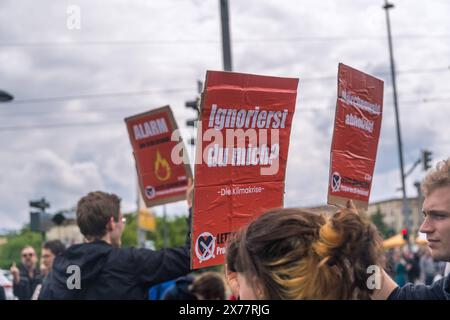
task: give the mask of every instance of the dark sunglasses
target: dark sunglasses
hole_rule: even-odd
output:
[[[30,257],[34,256],[34,253],[30,253],[26,254],[22,254],[22,257]]]

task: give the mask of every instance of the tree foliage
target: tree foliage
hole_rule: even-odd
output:
[[[40,251],[42,244],[42,237],[40,233],[34,232],[31,231],[27,225],[23,229],[16,233],[12,233],[6,236],[7,238],[7,243],[0,246],[0,269],[9,269],[13,262],[20,263],[21,259],[21,250],[26,246],[32,246],[35,250],[37,255],[40,256]]]
[[[379,206],[378,206],[376,212],[370,217],[372,222],[377,228],[384,239],[388,238],[392,236],[396,233],[394,229],[388,226],[384,221],[385,216],[383,212],[381,210]]]

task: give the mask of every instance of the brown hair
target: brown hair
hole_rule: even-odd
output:
[[[120,204],[121,199],[116,194],[110,194],[99,191],[91,192],[78,201],[76,212],[77,222],[81,232],[87,239],[97,239],[103,237],[107,232],[106,227],[112,216],[116,222],[119,220]]]
[[[440,161],[436,166],[436,168],[429,171],[422,183],[421,188],[424,195],[427,196],[436,189],[442,187],[450,186],[450,158]]]
[[[201,296],[205,300],[225,300],[225,286],[223,278],[219,274],[215,272],[205,272],[195,279],[193,283],[191,291],[195,294]]]
[[[370,291],[366,284],[368,278],[367,267],[378,263],[381,252],[381,238],[373,225],[365,221],[357,214],[347,209],[343,209],[331,216],[301,209],[279,209],[263,214],[235,236],[229,243],[229,247],[238,246],[237,251],[232,249],[230,254],[235,255],[235,260],[232,266],[236,271],[242,273],[249,279],[255,276],[262,284],[264,288],[264,298],[269,299],[342,299],[369,298]]]
[[[50,240],[52,241],[48,241],[43,244],[41,248],[49,250],[53,253],[52,254],[56,256],[61,254],[64,253],[65,249],[65,245],[59,240]]]

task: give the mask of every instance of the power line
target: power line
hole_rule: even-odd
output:
[[[438,68],[422,69],[412,69],[400,71],[397,71],[397,74],[413,74],[428,73],[432,73],[449,72],[450,70],[450,65],[448,66]],[[300,82],[318,81],[322,81],[337,80],[337,75],[333,75],[335,76],[327,76],[311,78],[300,78]],[[389,75],[389,71],[383,71],[375,74],[373,75],[377,77],[381,76],[388,75]]]
[[[138,91],[110,93],[88,94],[84,94],[54,97],[29,98],[17,99],[8,104],[22,104],[39,103],[60,101],[73,100],[80,100],[127,96],[144,95],[149,95],[165,93],[170,94],[182,92],[191,92],[196,89],[191,88],[175,88],[171,89],[158,89]],[[450,66],[426,69],[414,69],[399,71],[398,74],[408,74],[431,73],[450,72]],[[300,82],[321,81],[336,80],[338,76],[334,75],[335,76],[328,76],[309,78],[300,78]],[[376,73],[375,76],[387,75],[389,71]]]
[[[69,112],[74,111],[78,115],[85,113],[85,114],[98,113],[99,109],[107,109],[106,111],[110,113],[116,111],[121,111],[119,112],[138,110],[147,108],[150,106],[147,104],[145,105],[133,106],[117,105],[113,106],[105,105],[99,105],[95,106],[95,109],[73,110],[65,110],[62,112]],[[54,115],[56,111],[48,110],[2,110],[8,112],[0,113],[0,116],[10,117],[11,116],[45,115],[50,114]],[[429,98],[425,98],[412,100],[408,100],[402,101],[402,103],[411,104],[415,104],[435,102],[446,102],[450,98],[444,97],[445,98],[437,97],[433,97]],[[322,101],[328,99],[335,99],[335,95],[327,97],[322,96],[312,97],[303,97],[299,96],[299,100],[301,103],[313,101]],[[317,110],[323,110],[323,108],[307,108],[308,111]],[[390,103],[390,101],[385,101],[385,104]],[[300,110],[304,110],[303,108]]]
[[[82,46],[136,46],[159,45],[211,44],[219,45],[220,41],[216,39],[173,39],[171,40],[119,40],[105,41],[101,40],[83,41],[55,41],[33,42],[6,42],[0,43],[0,47],[20,47],[24,48],[43,47],[59,47]],[[374,40],[381,41],[385,40],[385,36],[381,36],[375,35],[371,36],[363,35],[356,35],[352,36],[348,35],[346,36],[298,36],[282,38],[240,38],[232,40],[235,43],[262,43],[285,42],[306,42],[351,41],[357,41]],[[393,37],[395,39],[435,39],[450,38],[450,34],[423,35],[413,34],[406,34]]]
[[[0,127],[0,131],[14,131],[23,130],[46,129],[56,129],[72,127],[98,126],[111,125],[120,125],[116,122],[106,121],[97,121],[95,122],[89,122],[67,123],[59,123],[55,124],[55,123],[44,124],[28,125],[24,125],[10,126]],[[125,125],[122,118],[121,125]]]
[[[0,126],[0,131],[19,131],[41,129],[55,129],[75,127],[93,126],[116,125],[123,124],[123,119],[113,119],[110,121],[80,122],[59,123],[39,124],[24,125],[4,126]],[[450,97],[440,98],[434,97],[432,98],[427,98],[418,100],[402,101],[402,103],[411,105],[414,104],[425,104],[435,102],[445,102],[450,101]],[[299,108],[296,112],[321,112],[325,111],[330,112],[334,112],[334,109],[326,108]]]
[[[64,96],[54,97],[30,98],[18,99],[14,100],[9,104],[18,104],[39,103],[59,101],[72,100],[78,100],[93,99],[115,97],[127,96],[144,95],[150,95],[164,93],[169,94],[181,92],[188,92],[196,90],[192,88],[175,88],[173,89],[160,89],[140,91],[130,92],[105,93],[93,94],[84,94]]]

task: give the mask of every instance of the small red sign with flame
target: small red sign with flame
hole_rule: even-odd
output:
[[[185,199],[185,195],[188,179],[192,177],[190,166],[185,162],[178,161],[183,157],[182,152],[175,154],[178,160],[172,159],[172,152],[174,149],[179,150],[185,150],[183,143],[180,139],[173,142],[171,138],[174,131],[178,129],[171,110],[169,106],[165,106],[148,112],[129,117],[125,119],[136,162],[137,169],[141,191],[146,204],[149,207],[177,201]]]

